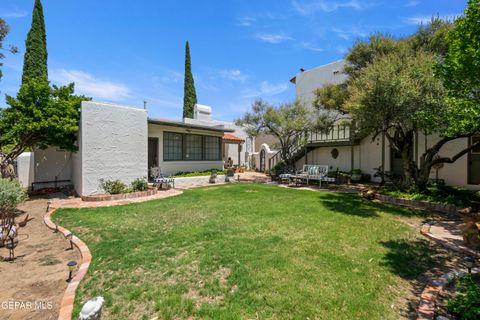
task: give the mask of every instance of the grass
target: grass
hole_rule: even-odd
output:
[[[406,222],[417,221],[419,212],[377,204],[360,199],[356,194],[324,193],[290,189],[258,184],[240,184],[187,190],[183,195],[166,199],[122,206],[87,209],[63,209],[56,212],[54,219],[84,240],[92,251],[93,259],[88,274],[82,282],[76,298],[74,315],[78,314],[82,301],[101,294],[106,300],[103,319],[150,319],[156,316],[160,319],[248,319],[398,319],[409,291],[409,281],[416,278],[435,263],[428,253],[428,246]]]
[[[225,175],[227,172],[227,170],[217,170],[213,169],[211,170],[204,171],[198,172],[179,172],[174,175],[174,176],[178,178],[185,177],[193,177],[206,176],[210,176],[214,170],[217,174],[218,175]]]
[[[480,206],[480,192],[471,191],[456,187],[436,185],[431,185],[425,192],[413,191],[403,191],[393,187],[385,187],[380,189],[380,193],[389,196],[411,200],[424,201],[435,203],[447,204],[457,206],[457,207]]]

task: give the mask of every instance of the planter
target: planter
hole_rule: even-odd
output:
[[[82,201],[88,202],[105,201],[110,201],[128,199],[144,197],[151,196],[157,194],[158,191],[155,187],[154,189],[150,189],[146,191],[143,191],[127,193],[111,195],[110,194],[100,195],[82,196]]]

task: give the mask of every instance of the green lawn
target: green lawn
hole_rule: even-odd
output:
[[[92,251],[93,259],[89,272],[80,286],[76,301],[75,317],[82,301],[101,294],[107,300],[103,319],[150,319],[157,316],[161,319],[185,319],[189,317],[207,319],[398,319],[409,290],[409,283],[435,263],[428,253],[426,241],[417,236],[417,232],[405,223],[417,221],[416,212],[367,202],[352,194],[326,193],[297,190],[257,184],[239,184],[190,190],[177,197],[125,206],[88,209],[61,209],[55,214],[54,219],[84,240]]]

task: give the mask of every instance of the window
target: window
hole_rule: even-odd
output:
[[[198,135],[194,135],[188,134],[186,135],[185,136],[185,143],[186,147],[185,154],[185,159],[183,160],[202,160],[202,136]]]
[[[204,146],[205,144],[204,151],[204,160],[220,160],[220,139],[219,137],[215,137],[205,136],[204,139]]]
[[[166,132],[164,132],[164,139],[163,150],[164,156],[163,156],[165,161],[169,161],[182,160],[182,134],[178,133]]]
[[[480,146],[477,145],[477,146],[472,149],[471,153],[474,154],[480,154]],[[473,144],[477,143],[480,139],[480,136],[473,136],[471,139],[471,143]]]

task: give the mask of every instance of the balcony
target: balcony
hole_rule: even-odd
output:
[[[337,145],[351,145],[353,142],[353,135],[351,134],[351,130],[350,126],[346,125],[336,125],[327,133],[312,132],[307,135],[307,146]]]

